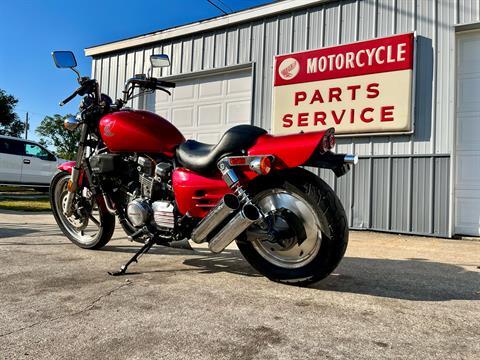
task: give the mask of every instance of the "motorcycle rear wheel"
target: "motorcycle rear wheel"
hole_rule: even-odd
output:
[[[63,211],[63,208],[67,192],[67,183],[71,176],[66,172],[59,172],[52,180],[50,187],[50,201],[53,214],[58,225],[64,234],[70,241],[81,248],[90,249],[99,249],[106,245],[112,237],[115,227],[115,216],[102,209],[98,205],[94,198],[91,199],[91,211],[87,213],[82,217],[75,218],[72,216],[67,218]]]
[[[263,212],[268,212],[277,207],[281,207],[294,213],[305,230],[305,241],[292,245],[287,248],[283,248],[274,242],[256,239],[247,231],[237,242],[237,246],[247,261],[258,271],[271,280],[278,282],[303,286],[316,282],[326,277],[337,267],[344,255],[348,242],[348,226],[346,214],[340,201],[334,192],[323,180],[303,169],[293,169],[276,176],[271,176],[260,179],[249,188],[249,192],[253,199]]]

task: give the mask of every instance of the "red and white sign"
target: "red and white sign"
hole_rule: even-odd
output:
[[[337,134],[347,134],[407,132],[412,130],[412,95],[414,52],[414,33],[395,36],[309,51],[278,56],[275,56],[272,130],[273,134],[286,134],[321,130],[334,127]]]

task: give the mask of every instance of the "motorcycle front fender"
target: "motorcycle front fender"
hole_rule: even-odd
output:
[[[73,167],[75,167],[76,162],[74,161],[67,161],[57,166],[57,168],[58,170],[68,172],[70,175],[72,172]]]
[[[57,169],[60,171],[69,173],[71,176],[72,172],[72,171],[76,164],[76,161],[67,161],[57,166]],[[82,184],[84,177],[84,171],[81,167],[79,177],[78,184]],[[88,177],[85,177],[86,182],[88,183]]]

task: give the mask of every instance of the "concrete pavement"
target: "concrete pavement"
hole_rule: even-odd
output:
[[[133,273],[123,277],[110,277],[106,271],[117,269],[139,246],[127,242],[120,229],[115,233],[114,238],[102,251],[83,250],[71,244],[60,232],[50,214],[21,214],[2,211],[0,215],[0,359],[70,359],[317,359],[327,358],[382,359],[459,359],[478,359],[480,349],[480,242],[400,236],[368,232],[352,232],[346,257],[332,276],[310,288],[301,288],[276,284],[257,274],[243,259],[234,246],[219,255],[214,255],[198,245],[193,251],[158,247],[130,268]]]

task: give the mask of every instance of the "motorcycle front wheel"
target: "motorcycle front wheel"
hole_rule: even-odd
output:
[[[67,189],[67,185],[70,175],[66,172],[59,172],[52,180],[50,187],[50,201],[53,214],[58,225],[64,234],[70,241],[81,248],[90,249],[99,249],[106,245],[111,238],[115,228],[115,216],[100,208],[94,197],[90,194],[88,189],[82,189],[74,201],[77,210],[74,215],[67,217],[64,213],[64,208],[66,203]],[[81,200],[81,204],[77,203]]]
[[[318,281],[329,275],[337,266],[343,257],[348,243],[348,226],[346,214],[340,201],[332,189],[322,180],[313,174],[303,169],[293,169],[274,176],[265,177],[252,185],[248,190],[254,202],[267,216],[267,220],[270,224],[270,238],[265,238],[264,230],[252,228],[245,232],[242,237],[237,240],[237,246],[247,261],[259,272],[270,279],[278,282],[299,285],[307,285]],[[272,233],[282,237],[281,241],[277,238],[272,238]]]

